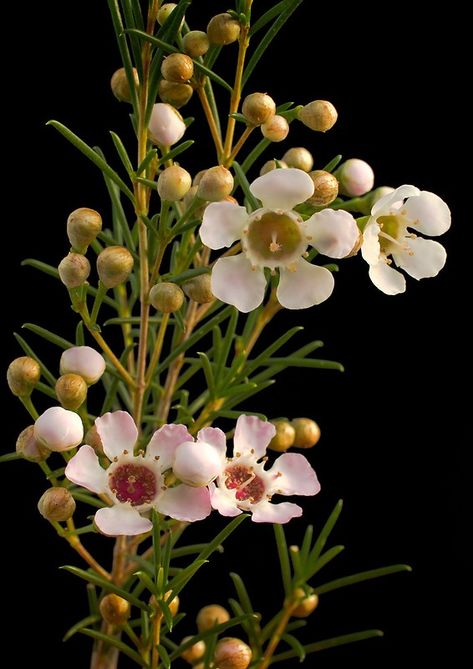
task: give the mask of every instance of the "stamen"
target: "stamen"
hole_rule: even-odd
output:
[[[403,242],[396,239],[390,235],[384,232],[379,232],[379,236],[384,238],[386,239],[397,246],[398,246],[404,251],[410,251],[410,248],[406,242]]]
[[[241,484],[238,486],[237,491],[239,492],[248,486],[256,477],[255,473],[253,472],[252,472],[249,478]]]
[[[277,233],[273,231],[272,236],[272,240],[269,246],[269,249],[271,253],[275,253],[281,250],[282,249],[282,245],[277,242]]]

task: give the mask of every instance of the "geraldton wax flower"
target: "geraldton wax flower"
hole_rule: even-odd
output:
[[[310,176],[300,169],[289,168],[273,170],[256,179],[250,186],[251,193],[262,202],[262,206],[249,215],[244,207],[228,202],[212,203],[206,208],[200,232],[202,242],[213,250],[231,246],[236,240],[241,240],[243,253],[218,259],[212,271],[211,291],[218,299],[235,306],[240,312],[250,312],[263,302],[267,281],[263,268],[268,268],[274,273],[278,268],[280,277],[276,295],[281,305],[289,309],[307,308],[322,302],[330,296],[334,287],[333,275],[327,268],[312,264],[305,259],[309,244],[322,254],[334,258],[343,258],[351,252],[358,238],[359,230],[353,217],[348,212],[326,209],[314,214],[306,222],[293,208],[304,202],[313,195],[314,185]]]

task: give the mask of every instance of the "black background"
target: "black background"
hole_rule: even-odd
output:
[[[305,516],[288,527],[289,541],[298,542],[308,520],[319,527],[340,496],[346,505],[333,539],[347,550],[320,580],[395,562],[410,562],[415,571],[327,595],[303,635],[307,641],[377,626],[385,630],[385,638],[331,651],[309,660],[322,669],[350,661],[368,667],[397,666],[408,658],[423,665],[435,657],[455,659],[462,630],[458,613],[464,538],[462,513],[467,476],[461,461],[466,446],[458,428],[463,416],[458,385],[465,362],[463,310],[456,306],[464,293],[460,279],[460,237],[469,246],[471,235],[462,206],[460,178],[461,139],[466,131],[466,114],[461,100],[462,38],[455,4],[414,18],[407,3],[372,11],[358,6],[356,12],[307,0],[261,61],[251,90],[266,90],[280,103],[290,99],[302,103],[318,98],[332,100],[340,112],[338,125],[323,137],[295,123],[287,140],[266,157],[280,157],[289,146],[305,145],[312,151],[319,169],[337,153],[366,159],[375,168],[377,185],[411,183],[441,195],[453,208],[453,229],[442,239],[449,251],[447,266],[436,279],[418,282],[410,278],[406,295],[387,297],[372,286],[361,258],[341,263],[334,296],[320,307],[301,313],[285,313],[275,321],[272,333],[302,322],[308,331],[298,337],[325,340],[324,356],[344,362],[346,373],[298,371],[281,374],[279,385],[246,407],[273,415],[312,415],[321,425],[324,437],[310,456],[324,488],[316,498],[304,502]],[[130,139],[127,107],[114,101],[107,82],[119,63],[105,1],[88,0],[77,4],[50,2],[12,10],[8,23],[16,44],[3,58],[5,174],[3,178],[3,366],[20,353],[9,331],[30,320],[72,337],[74,319],[62,288],[18,263],[30,255],[56,265],[66,252],[65,219],[79,205],[97,208],[109,217],[101,174],[44,122],[55,117],[112,156],[109,128]],[[79,637],[62,646],[62,632],[86,613],[83,586],[56,567],[65,563],[80,564],[37,514],[36,503],[45,483],[35,466],[16,462],[1,468],[3,537],[0,558],[6,592],[2,595],[5,641],[1,653],[16,647],[16,666],[28,667],[47,662],[50,669],[87,667],[88,641]],[[214,600],[223,603],[233,592],[225,567],[241,572],[255,589],[255,607],[266,612],[282,597],[270,528],[249,525],[228,543],[227,551],[197,577],[182,607],[190,613],[181,633],[192,632],[192,620],[200,605]],[[28,416],[3,386],[3,451],[13,450],[17,433],[29,423]],[[198,116],[201,130],[184,166],[193,171],[211,165],[210,150],[197,104],[193,100],[184,113]],[[228,7],[224,1],[196,0],[189,16],[193,28],[204,29],[209,16]],[[223,523],[218,519],[193,528],[192,536],[207,539]],[[224,50],[221,60],[230,62],[236,51],[233,45]],[[99,539],[105,560],[112,542]],[[255,0],[256,12],[273,3]],[[32,334],[28,339],[40,351],[41,345]],[[42,355],[56,365],[50,349]]]

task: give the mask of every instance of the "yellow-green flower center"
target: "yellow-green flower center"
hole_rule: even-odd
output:
[[[252,263],[272,268],[287,265],[294,262],[305,250],[307,246],[300,224],[293,213],[283,212],[267,211],[263,213],[257,211],[250,220],[248,226],[244,232],[243,247]]]
[[[402,215],[389,214],[391,215],[381,216],[376,220],[380,228],[379,240],[381,251],[387,256],[393,253],[409,250],[404,240],[407,232],[407,224]]]

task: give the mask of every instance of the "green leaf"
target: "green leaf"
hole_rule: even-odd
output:
[[[79,321],[76,327],[75,336],[75,346],[82,346],[85,344],[85,340],[83,322]]]
[[[158,589],[156,585],[153,581],[148,574],[142,571],[138,571],[134,573],[134,574],[145,588],[153,595],[157,598],[159,597],[159,593]],[[155,574],[158,570],[153,570]]]
[[[81,620],[75,624],[67,631],[62,640],[65,642],[67,641],[78,632],[87,626],[92,625],[96,623],[101,621],[102,619],[100,615],[89,615]]]
[[[249,618],[242,624],[249,637],[251,646],[254,647],[261,648],[259,640],[261,631],[259,625],[258,618],[255,614],[247,589],[241,577],[236,572],[231,572],[230,576],[234,584],[238,597],[239,604],[241,607],[241,611],[238,611],[237,615],[248,614]]]
[[[0,463],[14,461],[14,460],[23,459],[21,455],[16,452],[13,452],[1,455],[0,456]]]
[[[153,524],[152,533],[153,551],[153,555],[155,576],[157,580],[158,575],[158,571],[162,563],[161,560],[161,528],[160,517],[156,509],[153,506],[151,514],[151,519]]]
[[[215,379],[213,371],[212,366],[208,357],[204,352],[198,352],[198,355],[201,360],[202,364],[202,368],[205,376],[207,388],[211,399],[215,397]]]
[[[325,566],[341,553],[344,549],[344,546],[338,545],[331,548],[321,555],[315,563],[313,560],[308,561],[304,575],[305,576],[305,580],[309,580],[311,578]]]
[[[219,411],[218,413],[220,417],[236,420],[242,415],[256,416],[261,420],[266,421],[268,420],[267,416],[261,413],[256,412],[252,411],[247,412],[243,411],[233,411],[229,410],[227,411]]]
[[[102,508],[106,506],[102,501],[97,498],[91,496],[86,493],[82,492],[83,489],[79,490],[74,490],[76,489],[69,488],[72,495],[77,501],[80,501],[96,508]]]
[[[117,648],[121,652],[126,655],[136,663],[141,666],[147,668],[148,664],[140,655],[129,646],[116,637],[105,634],[96,630],[86,628],[82,628],[78,632]]]
[[[172,160],[185,151],[191,147],[195,142],[194,140],[188,140],[179,144],[162,157],[158,162],[159,166],[165,164],[167,161]]]
[[[25,323],[22,325],[22,329],[30,330],[39,336],[48,341],[54,344],[60,348],[66,350],[74,346],[73,343],[55,334],[40,326],[30,323]]]
[[[172,599],[179,593],[203,565],[207,563],[208,559],[196,559],[194,562],[184,569],[170,581],[168,588],[173,591],[168,601],[171,603]]]
[[[338,166],[342,159],[342,155],[338,154],[322,168],[322,170],[328,172],[332,173],[336,168]]]
[[[125,147],[120,137],[114,132],[110,130],[110,134],[120,159],[126,170],[131,179],[134,175],[133,166]]]
[[[340,578],[334,580],[321,585],[314,588],[316,593],[320,595],[334,590],[365,581],[381,577],[400,572],[409,572],[413,570],[409,565],[401,564],[389,566],[361,572]]]
[[[133,253],[136,249],[136,244],[133,238],[120,197],[120,190],[116,184],[103,172],[103,176],[108,193],[111,201],[114,227],[114,233],[120,240],[122,235],[126,242],[128,249]],[[99,148],[95,146],[95,150],[101,155],[102,155]],[[103,302],[107,302],[109,298],[105,298]]]
[[[159,657],[165,668],[166,669],[170,669],[171,665],[171,661],[168,653],[166,649],[162,644],[158,644]]]
[[[138,99],[135,84],[132,61],[124,31],[124,27],[119,7],[117,0],[107,0],[117,40],[120,53],[126,73],[132,100],[133,107],[137,112],[138,106]]]
[[[54,127],[61,134],[92,162],[117,185],[122,192],[134,203],[134,196],[132,192],[119,176],[97,152],[63,124],[55,120],[49,120],[46,125]]]
[[[320,359],[298,358],[291,356],[284,358],[280,358],[276,357],[267,359],[261,363],[261,366],[276,366],[284,364],[288,367],[316,368],[317,369],[333,369],[342,372],[344,371],[344,367],[339,363],[335,361],[325,360]]]
[[[57,401],[57,396],[55,390],[46,384],[41,382],[38,382],[35,386],[35,391],[38,391],[53,399]]]
[[[199,267],[190,269],[176,275],[163,275],[163,280],[169,280],[179,285],[191,279],[201,275],[210,273],[210,268],[206,267]]]
[[[306,655],[306,651],[304,647],[299,640],[289,633],[282,634],[282,640],[286,642],[292,649],[296,657],[298,657],[300,663],[304,662]]]
[[[315,563],[318,559],[339,517],[343,507],[343,500],[340,499],[337,503],[334,508],[322,529],[310,554],[309,559]]]
[[[44,364],[39,358],[33,350],[21,336],[14,332],[13,334],[15,338],[27,356],[31,357],[37,361],[40,366],[42,373],[47,380],[50,385],[54,387],[56,382],[56,379]]]
[[[256,358],[249,360],[245,368],[245,373],[249,374],[258,367],[264,365],[264,361],[266,360],[283,346],[296,334],[304,329],[302,326],[297,326],[290,329],[289,331],[282,335],[270,345],[260,354]]]
[[[241,166],[237,161],[233,161],[232,168],[233,166],[238,183],[242,189],[245,197],[248,201],[251,207],[252,211],[260,208],[260,203],[256,198],[251,192],[249,183]]]
[[[294,545],[289,547],[289,553],[291,560],[296,583],[300,583],[304,581],[303,566],[300,553],[300,548]]]
[[[238,310],[234,308],[232,312],[229,320],[224,338],[223,338],[220,352],[216,361],[216,378],[220,379],[224,382],[222,377],[222,373],[225,368],[233,341],[239,316]],[[217,384],[220,388],[221,383]]]
[[[369,639],[383,636],[383,632],[379,630],[365,630],[365,631],[348,634],[324,640],[307,645],[303,648],[307,654],[324,650],[331,648]],[[272,659],[272,664],[297,657],[297,653],[293,650],[274,655]]]
[[[108,592],[111,592],[120,596],[127,600],[131,604],[143,610],[148,611],[149,607],[139,599],[127,591],[119,587],[107,580],[94,573],[72,566],[67,565],[59,568],[66,571],[67,571],[88,582],[101,587]]]
[[[252,26],[249,33],[250,37],[267,25],[271,21],[277,16],[281,13],[287,3],[287,0],[283,0],[275,5],[259,18]]]
[[[301,560],[303,564],[307,561],[312,544],[313,530],[313,525],[308,525],[305,532],[300,554]]]
[[[273,524],[273,528],[275,536],[283,584],[286,597],[291,595],[292,589],[292,579],[287,544],[283,526],[279,524]]]

